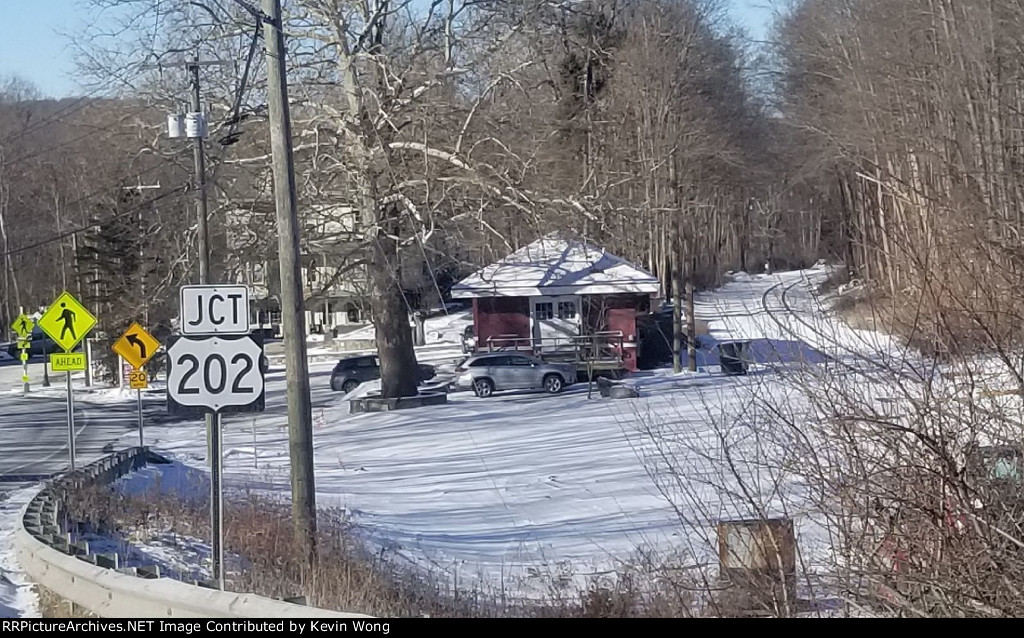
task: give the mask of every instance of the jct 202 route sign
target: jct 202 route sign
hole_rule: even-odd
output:
[[[247,336],[177,337],[170,340],[167,351],[168,372],[167,377],[168,407],[170,413],[187,415],[211,412],[262,412],[265,404],[265,387],[262,344],[252,337]]]

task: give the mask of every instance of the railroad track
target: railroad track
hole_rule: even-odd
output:
[[[826,357],[826,370],[830,362],[838,366],[847,372],[865,375],[873,381],[891,381],[891,378],[880,377],[878,373],[895,374],[900,377],[904,377],[908,368],[912,371],[913,378],[920,381],[926,380],[924,375],[910,364],[904,352],[897,367],[880,362],[840,343],[833,334],[829,334],[794,310],[787,297],[790,292],[799,285],[807,282],[803,278],[787,285],[781,281],[765,290],[761,298],[762,307],[771,320],[785,333],[802,342],[804,336],[792,328],[792,325],[781,319],[769,299],[776,291],[780,291],[777,297],[786,318],[796,322],[812,334],[819,338],[820,342],[834,345],[837,352],[836,356],[827,352],[820,353]],[[865,364],[868,369],[848,362],[839,353],[850,357],[860,364]]]

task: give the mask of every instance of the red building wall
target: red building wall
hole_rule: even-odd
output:
[[[587,298],[585,306],[589,309],[587,324],[590,330],[596,332],[606,331],[611,332],[622,332],[623,344],[620,354],[626,369],[632,371],[637,370],[637,344],[638,334],[636,318],[638,314],[649,311],[650,299],[648,295],[630,294],[591,296]]]
[[[476,330],[479,350],[487,350],[487,338],[512,335],[524,339],[530,337],[529,299],[525,297],[499,297],[493,298],[474,299],[473,305],[474,319],[474,325]],[[510,343],[506,345],[513,346],[517,344]]]
[[[650,299],[648,295],[630,294],[590,296],[584,297],[584,333],[618,331],[622,333],[624,343],[620,352],[625,368],[631,371],[637,370],[637,314],[649,311]],[[500,342],[497,337],[513,335],[524,340],[530,338],[530,299],[525,297],[499,297],[493,298],[473,299],[474,323],[478,341],[478,349],[487,350],[488,338],[494,337],[496,346],[525,347],[527,342]]]

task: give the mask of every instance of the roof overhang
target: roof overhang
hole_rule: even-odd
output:
[[[487,286],[456,286],[451,289],[452,298],[461,299],[507,297],[568,296],[630,294],[656,294],[660,292],[660,287],[657,281],[650,282],[644,281],[627,281],[623,282],[612,282],[579,286],[563,286],[519,287],[506,284]]]

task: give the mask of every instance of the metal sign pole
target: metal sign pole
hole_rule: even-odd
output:
[[[211,427],[210,432],[211,439],[210,448],[213,454],[211,460],[211,520],[212,528],[211,577],[220,590],[224,590],[223,518],[222,461],[222,446],[221,415],[215,412],[210,414]]]
[[[14,328],[16,332],[16,343],[18,347],[19,358],[22,362],[23,372],[22,376],[23,388],[24,393],[28,394],[30,391],[30,382],[28,364],[28,355],[30,350],[25,348],[21,348],[22,344],[30,346],[32,333],[28,325],[28,320],[24,313],[24,308],[19,305],[19,318],[15,320]],[[20,331],[18,327],[19,322],[21,323]],[[44,361],[46,354],[44,348]]]
[[[75,459],[76,455],[75,450],[74,411],[74,407],[72,383],[72,371],[66,371],[67,387],[68,421],[68,439],[70,463],[70,471],[74,472],[76,468]]]
[[[23,384],[23,390],[26,394],[30,392],[30,381],[28,363],[27,351],[22,348],[19,352],[19,356],[22,360],[23,372],[22,378]]]
[[[145,447],[144,440],[144,432],[143,409],[141,395],[141,389],[137,389],[138,424],[139,432],[139,447]]]
[[[226,571],[224,544],[223,427],[222,412],[263,411],[265,404],[265,374],[262,343],[250,335],[249,288],[234,284],[202,284],[180,288],[181,335],[171,339],[167,347],[167,396],[169,412],[193,415],[200,412],[206,416],[208,448],[207,460],[210,467],[211,582],[222,591],[225,587]],[[229,371],[226,361],[243,367]]]
[[[92,352],[92,340],[87,338],[84,341],[84,349],[86,365],[85,372],[85,383],[86,387],[92,387],[92,379],[91,368],[93,359]]]

